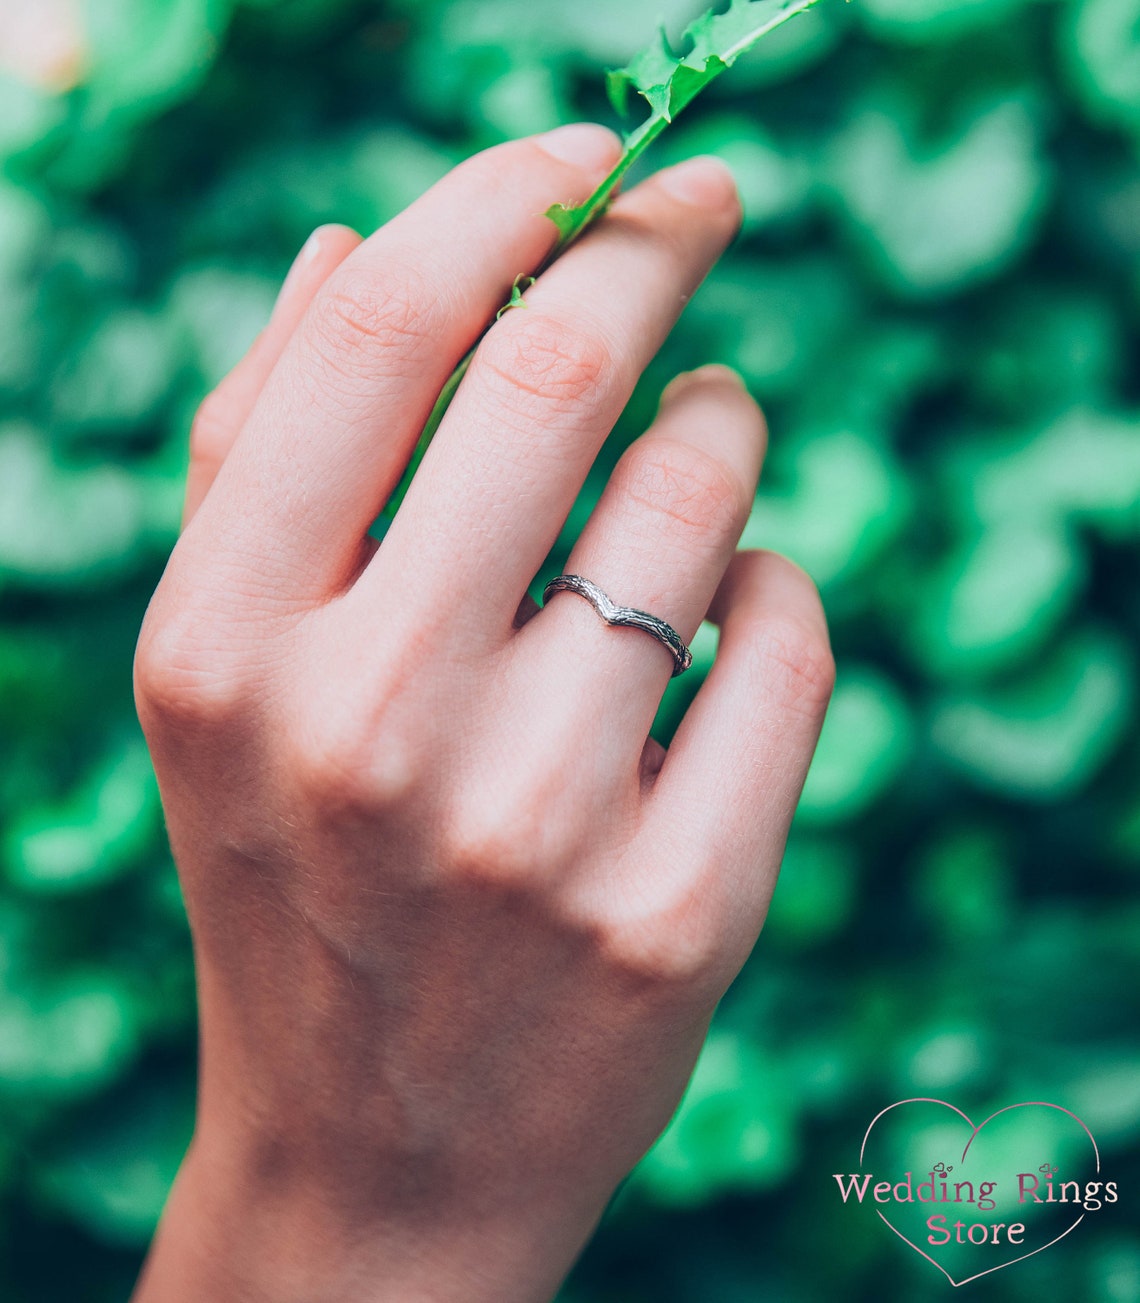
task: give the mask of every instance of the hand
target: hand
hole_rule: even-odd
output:
[[[541,213],[552,200],[583,198],[614,162],[618,143],[602,129],[583,126],[498,147],[469,160],[366,242],[342,228],[322,228],[297,263],[263,338],[205,405],[194,432],[186,527],[146,617],[136,661],[137,703],[153,754],[193,931],[200,995],[202,1057],[198,1127],[138,1290],[137,1300],[534,1301],[551,1297],[621,1179],[666,1124],[686,1084],[715,1004],[746,958],[763,922],[786,835],[830,692],[832,665],[819,597],[802,571],[770,553],[733,554],[754,495],[765,439],[761,414],[731,372],[709,367],[673,382],[655,424],[622,458],[567,567],[692,637],[706,612],[722,630],[717,662],[666,753],[648,734],[673,661],[649,634],[605,626],[580,596],[559,594],[537,618],[523,596],[557,536],[595,455],[679,311],[738,228],[738,199],[722,165],[695,159],[635,187],[489,331],[388,534],[378,548],[366,531],[396,484],[438,390],[522,271],[541,263],[555,232]]]

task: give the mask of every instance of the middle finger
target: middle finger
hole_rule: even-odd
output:
[[[437,609],[441,599],[467,607],[457,625],[466,641],[508,638],[522,596],[556,539],[593,460],[646,367],[684,305],[739,228],[740,206],[731,174],[717,159],[697,158],[664,171],[619,198],[595,230],[563,256],[526,295],[526,309],[507,312],[486,335],[383,543],[352,595],[366,607],[398,590],[401,604]]]

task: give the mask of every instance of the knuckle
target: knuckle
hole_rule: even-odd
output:
[[[388,275],[358,276],[350,286],[332,286],[318,297],[312,311],[312,333],[317,354],[335,371],[355,375],[360,371],[362,352],[373,368],[377,349],[396,350],[404,361],[436,346],[439,327],[438,288],[424,283],[417,272],[406,266],[398,278]]]
[[[223,384],[208,394],[199,406],[191,424],[189,444],[191,462],[212,466],[220,465],[233,441],[235,433],[232,407]]]
[[[498,326],[490,331],[482,345],[480,361],[483,370],[502,383],[507,400],[541,399],[544,404],[571,409],[595,397],[613,366],[613,359],[604,341],[583,327],[556,317],[528,310],[508,314]]]
[[[623,984],[644,995],[658,994],[673,997],[687,992],[695,994],[715,987],[721,979],[722,962],[716,933],[708,927],[705,909],[695,889],[674,903],[659,906],[601,928],[601,946],[607,965]]]
[[[711,454],[678,440],[659,436],[638,441],[625,453],[618,469],[618,488],[631,501],[648,512],[664,517],[672,527],[681,529],[695,538],[711,538],[717,540],[729,535],[738,536],[744,525],[751,504],[743,484],[728,467]]]
[[[219,648],[213,616],[195,603],[179,603],[174,607],[156,598],[144,619],[134,658],[134,692],[141,723],[147,731],[174,724],[215,727],[229,723],[246,710],[253,694],[234,657]]]
[[[477,888],[496,889],[533,888],[549,880],[573,857],[575,842],[555,803],[556,797],[539,782],[528,780],[513,785],[503,782],[496,790],[483,785],[471,790],[456,802],[446,823],[441,864],[445,872],[458,881]]]
[[[826,636],[821,630],[801,620],[785,615],[768,617],[758,627],[755,643],[760,669],[780,700],[788,707],[812,716],[823,716],[834,688],[836,671],[834,658]]]
[[[468,886],[490,889],[507,889],[529,883],[536,875],[538,864],[524,826],[509,819],[498,822],[484,820],[476,824],[468,824],[446,839],[442,867],[448,876]]]
[[[418,752],[406,734],[390,721],[387,704],[381,700],[366,712],[328,707],[315,712],[311,709],[288,730],[294,741],[283,749],[290,784],[300,795],[302,802],[322,820],[334,822],[351,817],[374,817],[404,803],[419,780]]]
[[[283,748],[283,762],[290,783],[307,809],[318,811],[322,819],[335,821],[353,812],[366,813],[373,807],[373,795],[368,760],[355,740],[325,725],[313,730],[290,747]]]

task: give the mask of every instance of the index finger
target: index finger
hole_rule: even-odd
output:
[[[615,136],[600,126],[578,124],[541,136],[497,146],[466,161],[349,255],[324,285],[292,337],[185,539],[187,547],[207,551],[227,572],[255,576],[258,590],[287,595],[291,603],[320,602],[339,591],[358,570],[368,529],[398,481],[429,413],[448,376],[504,300],[516,275],[535,268],[553,245],[557,230],[543,214],[552,201],[584,198],[615,161],[621,147]]]

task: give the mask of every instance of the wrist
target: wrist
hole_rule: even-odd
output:
[[[232,1150],[223,1154],[196,1140],[182,1165],[132,1303],[178,1303],[205,1298],[221,1303],[397,1303],[549,1303],[599,1218],[605,1201],[595,1208],[494,1206],[493,1195],[479,1210],[451,1208],[445,1195],[415,1201],[420,1207],[391,1207],[378,1175],[373,1198],[332,1199],[320,1186],[274,1170],[274,1163],[249,1165]]]

